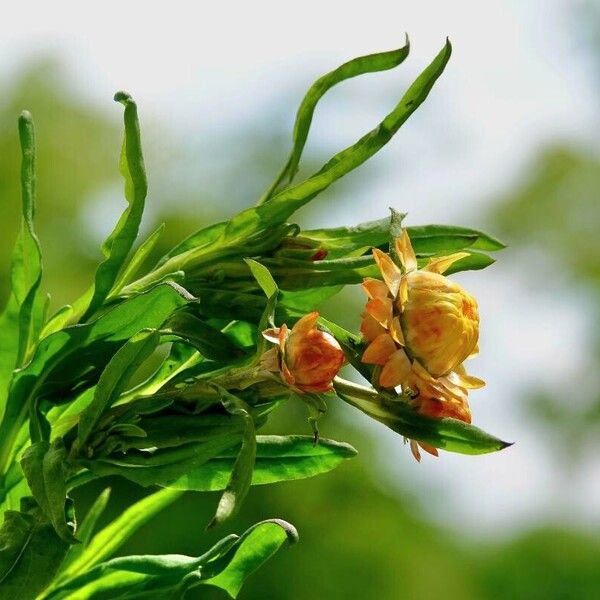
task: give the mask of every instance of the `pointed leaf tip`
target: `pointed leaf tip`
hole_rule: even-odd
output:
[[[25,109],[20,114],[19,119],[20,121],[31,122],[32,120],[32,115],[30,111]]]
[[[131,95],[127,92],[123,91],[119,91],[115,93],[114,97],[114,101],[119,102],[123,104],[133,101],[133,99]]]
[[[274,518],[263,521],[262,523],[273,523],[281,527],[285,532],[287,536],[288,542],[291,545],[297,543],[299,540],[299,535],[297,530],[295,526],[288,522],[282,519],[277,518]]]

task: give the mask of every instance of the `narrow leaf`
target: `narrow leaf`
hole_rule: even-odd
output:
[[[159,327],[171,313],[194,299],[184,290],[174,284],[161,284],[149,291],[122,302],[92,322],[63,329],[42,340],[30,363],[16,374],[11,386],[10,398],[0,425],[0,439],[4,440],[0,448],[0,473],[4,473],[15,451],[12,447],[28,412],[30,402],[36,397],[41,396],[50,401],[61,402],[72,397],[75,392],[81,393],[85,387],[91,386],[115,352],[133,335],[142,329]]]
[[[364,74],[392,69],[402,63],[408,55],[410,47],[407,37],[406,45],[402,48],[396,50],[364,56],[352,59],[334,70],[319,78],[309,89],[301,103],[297,113],[293,134],[293,147],[290,155],[281,172],[259,203],[260,204],[269,200],[282,184],[291,182],[297,172],[302,153],[308,136],[314,112],[319,101],[332,87],[345,80]]]
[[[62,582],[45,596],[46,600],[60,600],[72,598],[74,592],[79,600],[98,598],[142,599],[146,600],[183,599],[186,590],[206,582],[223,589],[233,597],[237,594],[246,577],[260,566],[286,542],[293,543],[297,538],[296,530],[290,524],[280,520],[263,521],[249,529],[243,536],[229,535],[200,557],[180,555],[139,555],[119,557],[96,565],[82,573]]]
[[[116,400],[125,389],[131,377],[139,367],[155,350],[160,340],[160,334],[155,330],[145,330],[136,334],[125,344],[120,348],[107,364],[98,381],[92,402],[84,410],[79,417],[78,438],[79,447],[83,447],[101,416]]]
[[[213,577],[201,582],[221,588],[233,598],[237,597],[247,577],[254,572],[280,549],[286,543],[295,543],[298,538],[297,530],[290,524],[277,518],[257,524],[248,530],[224,558],[209,563],[213,571],[221,570]],[[226,561],[226,567],[222,567]]]
[[[221,498],[214,517],[207,527],[211,527],[219,525],[237,513],[250,487],[256,454],[256,448],[255,425],[248,405],[236,396],[228,392],[224,388],[219,388],[222,406],[232,415],[244,422],[244,430],[241,447],[232,469],[229,481]]]
[[[417,253],[438,253],[463,249],[468,247],[473,250],[494,251],[502,250],[506,247],[503,243],[486,233],[474,229],[450,225],[426,225],[422,226],[412,226],[407,228],[412,243]]]
[[[31,446],[25,451],[21,460],[21,465],[29,486],[34,497],[62,540],[70,544],[77,543],[73,533],[75,524],[71,521],[67,522],[66,513],[67,493],[66,480],[67,472],[66,451],[62,440],[57,440],[51,445],[47,442],[39,442]]]
[[[118,294],[123,287],[132,280],[156,246],[165,227],[164,222],[158,226],[138,248],[122,270],[114,284],[111,296]]]
[[[511,445],[476,427],[452,418],[435,419],[420,415],[399,398],[391,398],[372,389],[337,379],[334,383],[335,391],[340,398],[405,437],[426,443],[447,451],[473,455],[499,451]]]
[[[105,260],[99,265],[95,279],[94,292],[83,318],[86,321],[103,303],[111,291],[113,287],[137,236],[143,212],[147,190],[147,183],[141,145],[140,132],[136,104],[130,96],[122,91],[115,95],[115,101],[122,103],[125,107],[124,114],[125,131],[120,160],[120,171],[125,181],[125,195],[128,205],[112,232],[102,245],[102,250]]]
[[[0,413],[5,403],[10,379],[13,369],[23,364],[41,326],[43,302],[37,297],[42,274],[42,259],[39,241],[34,229],[34,220],[36,205],[36,156],[34,126],[31,114],[25,110],[19,118],[18,126],[22,157],[21,168],[22,214],[20,229],[12,256],[11,273],[11,294],[6,307],[0,318],[3,340],[0,346]]]
[[[244,260],[248,266],[253,276],[263,291],[266,297],[270,298],[278,293],[278,288],[269,270],[262,264],[254,260],[246,258]]]
[[[0,597],[4,599],[33,600],[43,591],[53,578],[68,548],[68,544],[59,538],[54,529],[39,506],[30,497],[22,499],[20,511],[5,511],[4,521],[0,530]]]
[[[316,445],[312,436],[262,436],[256,436],[257,450],[251,485],[263,485],[312,477],[332,470],[343,461],[356,455],[356,450],[350,445],[321,438]],[[226,487],[239,447],[212,459],[198,469],[190,471],[167,487],[176,489],[202,491],[222,490]]]
[[[81,553],[62,573],[63,578],[71,577],[87,570],[111,556],[141,527],[159,512],[180,497],[183,492],[172,490],[164,489],[143,498],[128,508],[116,519],[100,531],[94,535],[85,549]]]
[[[424,102],[436,81],[442,73],[451,55],[451,46],[449,40],[431,64],[419,76],[409,88],[393,111],[374,129],[353,145],[338,153],[315,174],[300,184],[285,189],[274,196],[269,202],[257,207],[248,209],[235,216],[229,223],[222,237],[228,243],[233,243],[246,236],[270,226],[284,222],[296,211],[336,181],[368,160],[390,141],[393,136],[420,105]]]
[[[174,335],[192,345],[207,359],[227,361],[239,357],[243,354],[239,348],[233,344],[229,337],[219,330],[212,327],[197,317],[185,311],[178,311],[165,322],[161,332],[168,335]]]

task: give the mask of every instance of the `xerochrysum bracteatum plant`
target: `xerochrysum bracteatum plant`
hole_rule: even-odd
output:
[[[119,167],[125,182],[126,209],[102,247],[103,258],[85,294],[52,314],[41,291],[42,253],[34,229],[36,193],[36,157],[32,117],[25,112],[18,121],[22,155],[22,218],[12,262],[10,298],[1,317],[0,386],[0,500],[4,517],[0,533],[0,595],[3,599],[122,598],[182,598],[190,588],[210,584],[235,597],[247,576],[297,535],[293,526],[277,518],[259,523],[241,535],[230,535],[200,556],[167,555],[118,556],[119,547],[136,529],[185,491],[223,491],[210,526],[220,525],[238,511],[250,487],[313,476],[330,470],[356,453],[350,445],[320,437],[316,424],[330,403],[344,401],[397,432],[420,460],[420,448],[437,456],[438,449],[472,455],[500,450],[508,444],[472,426],[466,393],[484,382],[468,374],[463,363],[477,351],[480,322],[476,300],[447,276],[458,271],[487,268],[502,244],[486,234],[460,226],[406,226],[399,211],[378,221],[328,229],[304,230],[292,222],[294,212],[379,151],[426,98],[451,57],[448,42],[381,123],[303,182],[295,179],[317,102],[333,85],[361,74],[392,69],[407,58],[409,45],[397,50],[353,59],[316,81],[298,108],[291,153],[277,178],[256,204],[224,222],[208,226],[179,243],[150,270],[140,272],[161,233],[157,230],[134,249],[147,190],[136,104],[128,94],[118,93],[115,98],[124,108],[124,137]],[[109,497],[106,489],[82,519],[69,496],[75,487],[108,476],[120,476],[153,491],[102,529],[96,526]],[[363,313],[355,315],[355,332],[319,316],[318,305],[348,285],[361,285],[368,296]],[[261,435],[259,431],[274,410],[289,402],[303,402],[309,414],[306,435]],[[162,362],[143,382],[133,375],[158,356]],[[348,381],[338,374],[344,364],[352,366],[364,384]]]

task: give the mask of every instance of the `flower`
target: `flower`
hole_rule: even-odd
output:
[[[290,329],[284,324],[279,328],[268,329],[262,332],[263,337],[273,343],[278,344],[278,348],[274,348],[263,355],[261,362],[264,369],[271,371],[279,371],[285,382],[303,392],[324,392],[332,390],[332,380],[337,374],[344,362],[345,356],[337,340],[328,333],[317,329],[316,324],[319,316],[319,312],[311,312],[303,317]]]
[[[378,381],[382,388],[401,387],[404,392],[411,392],[415,409],[422,414],[436,418],[451,417],[470,423],[471,416],[467,398],[468,390],[482,387],[485,382],[467,374],[462,363],[477,352],[479,329],[479,317],[476,300],[460,286],[442,275],[453,263],[469,254],[461,252],[433,259],[422,269],[417,269],[417,261],[407,231],[403,230],[395,244],[395,249],[403,269],[397,266],[389,256],[377,249],[373,249],[373,254],[384,281],[368,278],[361,284],[368,297],[361,324],[361,334],[369,343],[362,356],[362,362],[380,366]],[[411,447],[416,458],[420,458],[417,443],[412,440]],[[437,455],[437,450],[425,444],[418,444],[427,451]]]

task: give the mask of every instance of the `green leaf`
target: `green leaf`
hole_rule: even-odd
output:
[[[297,532],[290,524],[280,520],[272,520],[259,523],[245,532],[243,536],[229,535],[200,557],[191,557],[183,555],[148,555],[119,557],[99,564],[83,573],[63,582],[43,597],[47,600],[58,600],[72,598],[72,593],[76,592],[78,600],[87,600],[109,597],[114,600],[140,598],[155,600],[183,598],[186,590],[204,583],[224,589],[231,597],[236,597],[245,579],[287,542],[292,543],[297,540]]]
[[[237,513],[250,488],[256,455],[255,424],[248,405],[239,398],[222,388],[218,388],[222,405],[230,414],[243,422],[244,426],[241,447],[232,468],[229,480],[218,505],[215,515],[207,527],[211,527],[219,525]]]
[[[483,232],[469,228],[450,225],[425,225],[407,227],[410,239],[417,254],[436,254],[468,248],[473,250],[494,251],[502,250],[506,247],[502,242]]]
[[[185,282],[200,300],[197,308],[198,312],[207,318],[214,318],[242,320],[257,323],[265,310],[266,300],[263,294],[224,290],[202,283],[195,285],[191,282]]]
[[[255,360],[258,361],[265,351],[268,345],[267,341],[263,337],[260,333],[265,330],[268,326],[274,326],[274,321],[275,311],[277,306],[279,289],[268,269],[262,264],[250,259],[243,259],[267,298],[266,304],[258,323],[258,329],[257,342],[255,354]]]
[[[163,257],[161,259],[158,264],[160,266],[166,263],[170,259],[180,255],[188,253],[190,251],[202,249],[216,242],[223,233],[226,227],[227,221],[210,225],[192,234],[178,244]]]
[[[302,315],[315,310],[325,301],[333,297],[343,289],[343,286],[338,285],[336,286],[324,286],[294,290],[282,290],[279,305],[285,308],[287,312],[294,312]]]
[[[99,378],[92,402],[84,409],[79,418],[78,437],[79,448],[83,448],[87,440],[102,415],[117,399],[125,389],[132,376],[144,361],[150,357],[160,342],[160,334],[155,330],[143,330],[131,337],[115,354],[110,360]]]
[[[39,241],[35,233],[33,221],[35,212],[36,190],[36,170],[35,139],[33,121],[29,113],[24,110],[19,119],[19,135],[22,153],[21,179],[23,216],[21,233],[17,242],[17,250],[13,256],[11,285],[19,306],[19,348],[15,365],[21,365],[27,358],[31,345],[35,342],[41,323],[42,306],[38,300],[37,294],[42,274],[42,259]]]
[[[278,287],[268,269],[263,264],[251,259],[245,258],[244,261],[248,266],[252,274],[268,299],[278,294]]]
[[[43,512],[32,498],[22,498],[20,511],[7,510],[4,514],[4,521],[0,531],[0,597],[5,599],[34,600],[51,581],[66,553],[68,544],[59,538]]]
[[[293,134],[293,147],[290,155],[280,174],[264,195],[259,204],[268,201],[281,185],[292,181],[297,172],[302,153],[308,136],[314,112],[319,101],[332,87],[345,80],[364,74],[392,69],[402,63],[409,54],[410,45],[407,38],[405,47],[396,50],[364,56],[352,59],[334,70],[319,78],[309,89],[301,103],[297,113]]]
[[[399,397],[392,397],[386,394],[378,394],[375,390],[342,380],[336,379],[333,384],[337,395],[343,400],[405,437],[426,443],[438,448],[452,452],[474,455],[498,451],[512,445],[478,428],[458,420],[450,418],[435,419],[418,414]]]
[[[474,229],[450,225],[406,226],[415,252],[419,256],[441,255],[466,249],[472,250],[495,251],[503,249],[505,245],[488,234]],[[377,247],[381,249],[386,249],[390,234],[390,217],[376,221],[368,222],[354,226],[302,231],[296,240],[306,240],[328,251],[327,258],[331,259],[345,257],[351,252],[365,248]]]
[[[19,346],[19,308],[12,292],[6,306],[0,317],[0,331],[2,331],[2,344],[0,344],[0,415],[4,410],[11,380],[16,364]]]
[[[51,445],[47,442],[39,442],[29,447],[24,453],[21,459],[22,468],[33,496],[53,526],[58,536],[67,543],[74,544],[78,541],[74,536],[75,523],[71,521],[67,522],[67,491],[66,482],[67,474],[66,451],[61,438]]]
[[[263,485],[312,477],[332,470],[343,461],[356,455],[356,450],[350,445],[321,438],[316,445],[312,436],[292,436],[258,435],[256,439],[257,446],[255,463],[251,481],[251,485]],[[187,473],[167,487],[183,490],[208,491],[222,490],[226,487],[239,447],[210,460],[198,469]]]
[[[244,423],[231,415],[221,413],[205,412],[197,415],[181,414],[159,414],[141,415],[137,422],[139,426],[145,433],[145,438],[125,439],[123,450],[154,448],[158,449],[177,448],[183,445],[199,442],[204,442],[218,436],[233,434],[232,445],[240,440],[244,427]],[[214,397],[218,400],[219,396],[215,391]],[[136,415],[141,412],[136,409]],[[154,457],[158,456],[154,451]]]
[[[336,181],[365,162],[386,145],[403,124],[427,97],[437,79],[443,71],[451,55],[451,47],[449,41],[434,60],[421,74],[409,88],[394,110],[374,129],[353,145],[337,154],[316,173],[300,184],[285,188],[260,205],[246,209],[232,218],[229,222],[216,224],[191,236],[167,255],[156,270],[137,283],[142,286],[167,273],[177,270],[184,270],[186,274],[229,256],[257,256],[274,248],[290,231],[285,222],[292,214]]]
[[[222,236],[222,243],[234,244],[246,236],[284,222],[296,211],[339,179],[365,162],[386,145],[400,128],[427,97],[435,82],[442,73],[451,55],[451,46],[448,40],[445,46],[431,63],[412,84],[392,112],[374,129],[353,145],[338,153],[315,174],[300,184],[285,189],[273,196],[269,202],[254,208],[250,208],[238,214],[231,220]]]
[[[12,446],[29,408],[29,404],[39,397],[55,402],[70,400],[75,392],[80,392],[97,381],[98,376],[115,352],[133,335],[142,329],[159,327],[171,313],[193,299],[185,290],[174,284],[161,284],[149,291],[122,302],[90,323],[68,327],[45,338],[39,345],[30,363],[16,374],[11,386],[10,396],[0,427],[0,474],[4,473],[14,453]]]
[[[486,254],[468,251],[470,255],[457,261],[450,266],[444,274],[446,276],[459,272],[471,270],[481,270],[495,263],[496,260]]]
[[[138,397],[145,396],[150,396],[159,390],[173,378],[185,369],[194,365],[202,360],[202,358],[195,348],[187,343],[176,341],[171,344],[171,348],[168,355],[152,375],[138,385],[132,388],[120,397],[120,402],[124,403]]]
[[[355,257],[341,258],[331,260],[309,261],[282,258],[263,260],[275,277],[280,287],[288,291],[301,291],[308,288],[329,287],[340,285],[354,284],[361,283],[365,277],[381,277],[372,255]]]
[[[94,566],[113,555],[135,532],[159,512],[176,500],[183,492],[176,490],[163,489],[143,498],[128,508],[118,517],[103,529],[96,533],[83,550],[61,574],[61,579],[69,578],[89,570]]]
[[[366,346],[361,336],[350,332],[333,322],[328,320],[323,317],[319,317],[319,326],[326,331],[333,335],[340,345],[349,364],[369,382],[372,377],[372,366],[366,364],[362,362],[362,355]]]
[[[351,226],[301,231],[299,238],[313,241],[327,251],[327,258],[331,259],[345,257],[351,252],[361,248],[382,247],[386,245],[389,239],[390,217]]]
[[[51,316],[45,324],[40,334],[40,339],[42,339],[66,326],[72,320],[74,313],[74,308],[70,305],[64,305]]]
[[[83,317],[85,321],[98,310],[110,293],[114,285],[137,236],[143,212],[147,190],[147,183],[141,145],[140,131],[136,104],[130,96],[123,92],[117,92],[114,100],[125,105],[124,118],[125,130],[120,160],[120,171],[125,181],[125,195],[128,205],[112,232],[102,245],[102,253],[106,259],[97,268],[93,295]]]
[[[123,287],[132,280],[152,252],[156,246],[165,227],[164,222],[158,226],[138,248],[122,270],[114,284],[113,291],[110,296],[118,294]]]
[[[85,517],[77,529],[77,536],[80,543],[75,545],[71,546],[61,566],[57,579],[61,579],[61,574],[65,572],[69,566],[79,559],[91,541],[97,522],[102,515],[108,503],[110,496],[111,488],[106,488],[95,500]]]
[[[178,311],[166,321],[160,333],[174,335],[192,345],[207,359],[227,361],[242,356],[243,352],[221,331],[212,327],[197,317],[185,311]]]
[[[212,577],[202,582],[222,589],[233,598],[237,597],[247,577],[254,572],[280,549],[285,543],[295,543],[298,538],[297,530],[290,524],[277,518],[257,524],[246,532],[232,549],[222,558],[209,563],[213,571],[218,571],[222,566],[225,567]]]
[[[101,457],[89,461],[81,460],[81,465],[87,468],[96,476],[119,475],[143,486],[159,485],[166,486],[188,472],[198,468],[212,458],[239,442],[243,429],[243,423],[231,418],[229,423],[214,431],[206,430],[200,432],[203,439],[196,442],[186,441],[186,435],[180,444],[152,450],[128,451],[125,455]],[[143,439],[143,445],[148,448],[149,437]],[[192,429],[188,437],[193,437],[199,433]],[[130,439],[130,445],[136,447],[136,442]]]
[[[262,259],[262,264],[267,268],[282,290],[303,293],[308,289],[325,287],[330,288],[341,285],[360,284],[366,276],[381,279],[381,274],[371,254],[313,261],[281,257]],[[232,303],[227,309],[232,317],[249,319],[258,302],[253,301],[252,297],[244,294],[253,290],[253,283],[241,259],[232,258],[212,265],[196,275],[199,288],[192,288],[196,292],[206,286],[215,285],[217,276],[221,278],[219,284],[222,289],[219,293],[223,298],[227,293],[224,288],[230,287]],[[465,249],[469,256],[456,262],[445,274],[469,270],[482,269],[496,262],[490,256]],[[245,309],[241,300],[236,303],[233,299],[237,293],[249,300],[250,307]],[[419,267],[425,266],[434,255],[428,254],[419,258]],[[215,308],[211,315],[218,315],[218,306],[212,305],[209,300],[208,306],[199,309],[208,312],[208,308]],[[232,310],[239,306],[243,310],[236,312]]]
[[[0,328],[2,332],[2,344],[0,344],[0,413],[4,406],[13,369],[22,365],[28,357],[30,349],[42,324],[42,301],[37,297],[42,274],[42,259],[39,241],[34,229],[34,223],[36,196],[36,162],[34,124],[30,113],[24,111],[19,118],[18,125],[22,156],[21,173],[22,203],[22,215],[20,229],[12,256],[11,273],[11,292],[7,305],[0,318]]]

